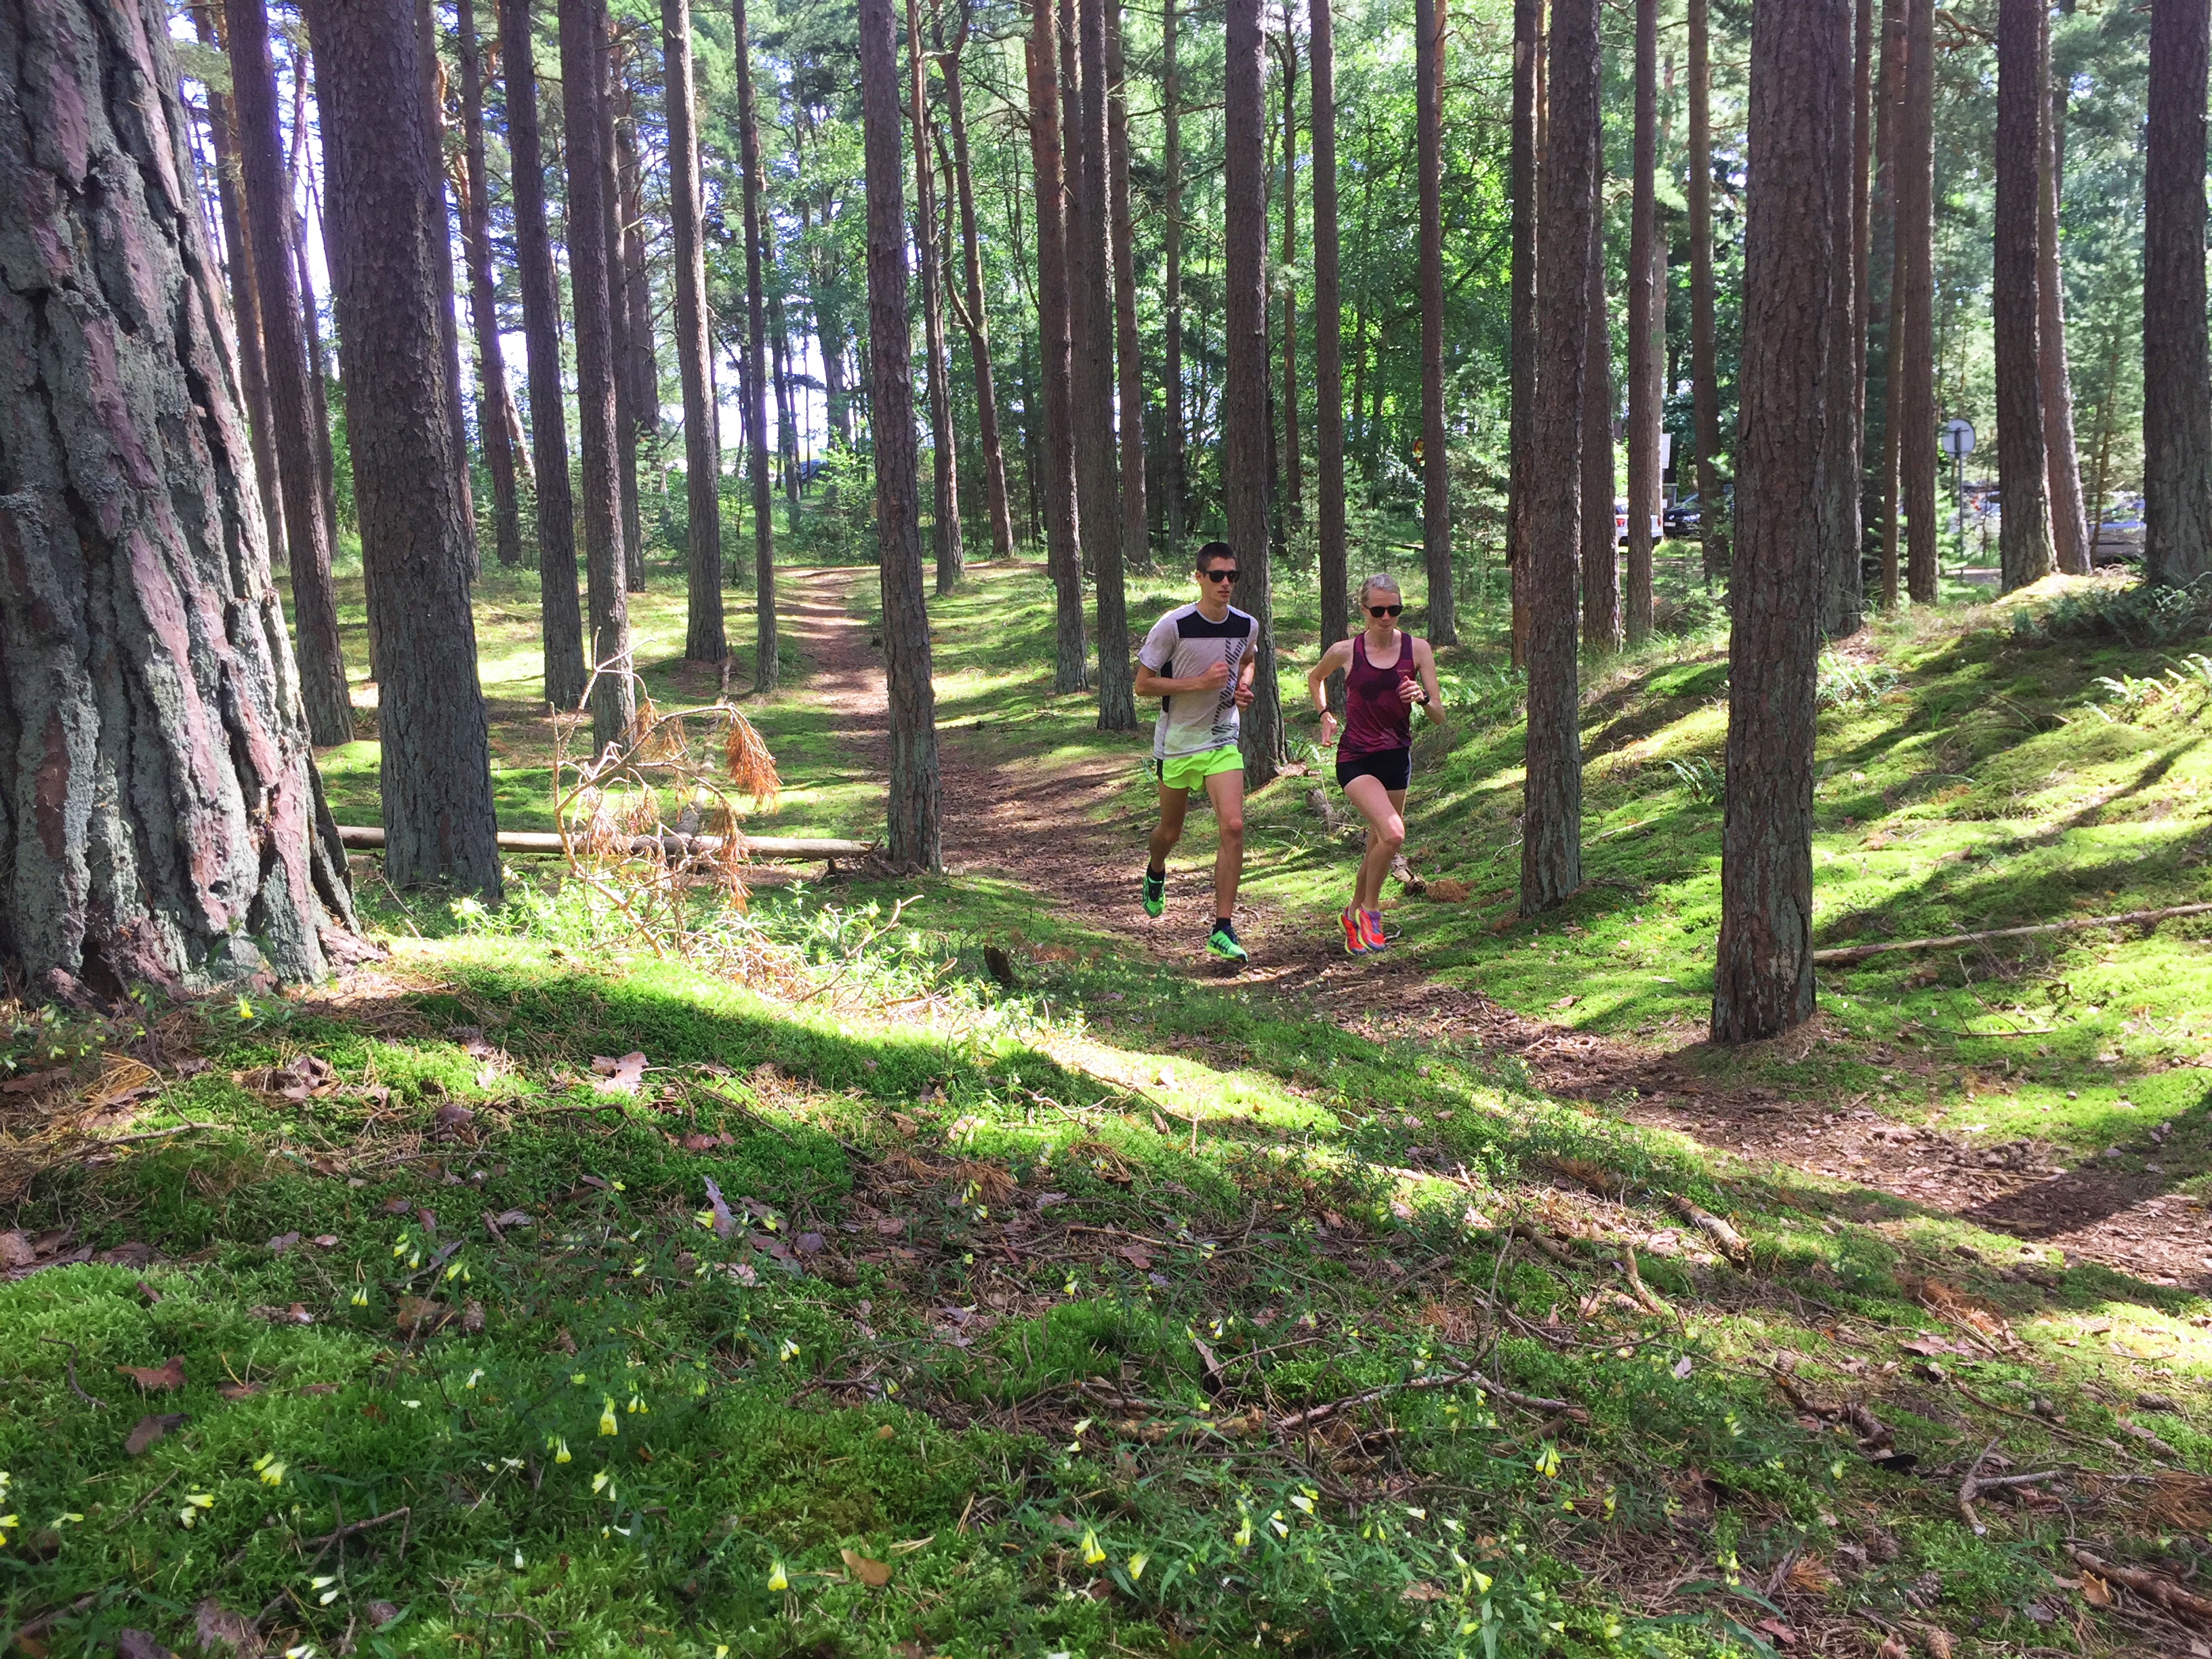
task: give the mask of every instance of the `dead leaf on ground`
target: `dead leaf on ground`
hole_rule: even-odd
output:
[[[229,1648],[239,1659],[257,1659],[265,1650],[253,1623],[244,1615],[225,1608],[211,1596],[200,1601],[195,1608],[195,1633],[199,1646],[207,1650],[220,1645]]]
[[[271,1304],[255,1305],[248,1310],[252,1316],[276,1324],[312,1325],[315,1317],[301,1303],[295,1302],[281,1307]]]
[[[272,1237],[267,1241],[267,1247],[273,1254],[281,1254],[301,1243],[302,1236],[298,1231],[293,1231]]]
[[[161,1367],[140,1367],[120,1365],[115,1368],[118,1372],[130,1376],[143,1389],[171,1389],[180,1388],[185,1382],[182,1356],[173,1356]]]
[[[149,1414],[141,1418],[127,1437],[125,1447],[127,1455],[138,1456],[167,1433],[180,1426],[188,1420],[188,1413],[177,1413],[164,1414]]]
[[[526,1228],[534,1225],[534,1218],[526,1212],[518,1209],[509,1209],[494,1218],[494,1224],[501,1230],[521,1227]]]
[[[883,1588],[888,1582],[893,1571],[889,1564],[873,1560],[862,1556],[850,1548],[841,1549],[841,1555],[848,1569],[863,1583],[871,1588]]]
[[[37,1253],[27,1237],[19,1231],[0,1231],[0,1270],[29,1266],[37,1260]]]
[[[1448,1593],[1429,1582],[1416,1580],[1405,1587],[1401,1595],[1401,1601],[1410,1602],[1431,1602],[1446,1599]]]
[[[335,1070],[330,1062],[314,1054],[301,1054],[283,1066],[272,1069],[268,1075],[269,1087],[286,1100],[297,1103],[331,1091],[337,1085]]]
[[[116,1638],[116,1651],[119,1659],[178,1659],[175,1655],[149,1633],[126,1627],[118,1632]]]
[[[640,1086],[647,1064],[646,1056],[641,1052],[634,1051],[618,1059],[594,1055],[591,1063],[594,1075],[593,1087],[603,1092],[635,1094]]]
[[[226,1399],[235,1401],[256,1396],[263,1391],[262,1384],[249,1382],[229,1382],[219,1386],[218,1393]]]
[[[2108,1582],[2094,1572],[2084,1571],[2081,1588],[2083,1599],[2094,1607],[2105,1607],[2112,1605],[2113,1598]]]
[[[471,1109],[450,1102],[440,1106],[434,1115],[433,1138],[449,1139],[459,1134],[472,1122],[475,1114]]]
[[[410,1337],[432,1334],[453,1316],[453,1310],[431,1300],[414,1296],[403,1296],[400,1299],[395,1321],[399,1331]]]

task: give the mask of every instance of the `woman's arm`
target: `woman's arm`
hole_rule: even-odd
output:
[[[1332,744],[1335,739],[1336,715],[1328,707],[1324,684],[1328,675],[1349,665],[1351,652],[1350,641],[1333,642],[1308,672],[1307,679],[1309,696],[1321,719],[1320,745],[1325,748]]]
[[[1426,640],[1415,640],[1414,644],[1416,672],[1426,698],[1421,706],[1430,722],[1437,725],[1442,725],[1442,696],[1431,647]]]

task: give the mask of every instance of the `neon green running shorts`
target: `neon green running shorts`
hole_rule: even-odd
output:
[[[1216,774],[1243,769],[1242,752],[1237,745],[1230,744],[1199,752],[1169,757],[1158,763],[1160,781],[1165,787],[1180,789],[1203,788],[1206,779]]]

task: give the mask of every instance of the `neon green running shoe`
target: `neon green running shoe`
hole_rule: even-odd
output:
[[[1213,957],[1240,964],[1249,961],[1249,952],[1237,939],[1231,921],[1226,918],[1218,918],[1215,921],[1206,940],[1206,949]]]
[[[1158,918],[1164,909],[1165,872],[1155,873],[1148,870],[1144,875],[1142,884],[1142,901],[1144,910],[1149,917]]]

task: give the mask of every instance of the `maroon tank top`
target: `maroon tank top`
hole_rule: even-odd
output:
[[[1411,636],[1401,633],[1397,661],[1388,668],[1377,668],[1368,661],[1364,632],[1354,638],[1352,662],[1346,675],[1346,719],[1339,747],[1340,757],[1358,757],[1410,747],[1410,706],[1401,698],[1399,685],[1416,678]]]

